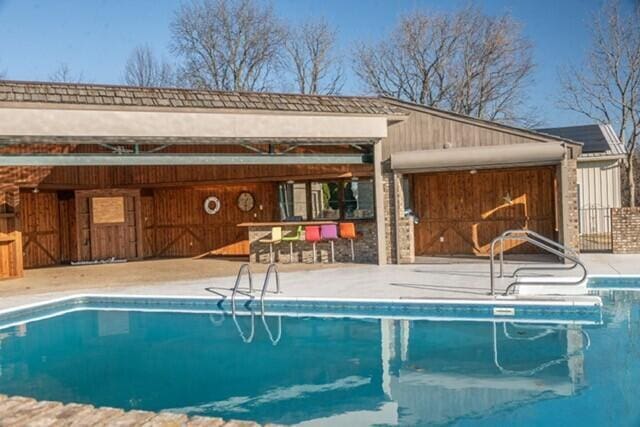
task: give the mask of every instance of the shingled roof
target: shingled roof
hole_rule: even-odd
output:
[[[133,107],[196,108],[235,110],[262,110],[292,112],[333,113],[387,115],[403,115],[401,111],[376,97],[330,96],[247,92],[232,92],[168,88],[149,88],[126,86],[10,81],[0,81],[0,102],[20,102]]]

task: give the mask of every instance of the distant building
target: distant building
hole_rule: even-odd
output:
[[[587,125],[542,129],[538,131],[584,143],[582,153],[578,158],[578,194],[580,229],[580,250],[585,251],[611,251],[611,240],[610,209],[622,206],[621,168],[626,156],[626,148],[609,124],[592,124]]]

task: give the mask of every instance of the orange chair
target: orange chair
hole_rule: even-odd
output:
[[[349,240],[351,245],[351,255],[352,261],[355,261],[354,241],[357,237],[356,233],[355,224],[353,223],[339,223],[339,233],[341,238]]]

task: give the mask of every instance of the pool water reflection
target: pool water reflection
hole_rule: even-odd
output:
[[[604,290],[605,317],[602,325],[496,323],[475,321],[451,322],[380,319],[274,317],[184,313],[94,310],[79,311],[0,330],[0,393],[50,400],[156,411],[162,410],[286,424],[357,425],[640,425],[640,408],[635,399],[640,394],[639,321],[640,293]]]

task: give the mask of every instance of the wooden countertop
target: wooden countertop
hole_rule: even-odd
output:
[[[339,224],[335,221],[283,221],[281,222],[249,222],[241,223],[236,226],[241,227],[275,227],[279,226],[284,227],[314,225]]]

